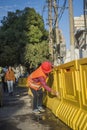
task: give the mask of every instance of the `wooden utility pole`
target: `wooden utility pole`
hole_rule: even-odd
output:
[[[59,37],[58,22],[58,8],[56,2],[56,0],[50,0],[46,1],[48,2],[48,14],[49,28],[49,51],[51,55],[53,63],[57,63],[58,57],[58,53],[56,48],[55,50],[57,51],[54,51],[53,47],[55,46],[57,48],[58,43],[59,45]],[[53,43],[54,41],[53,37],[54,38],[53,32],[53,28],[55,30],[55,40],[56,38],[55,43]],[[55,21],[55,26],[53,27],[53,21]],[[54,18],[53,16],[54,14]]]
[[[69,13],[70,27],[70,42],[71,56],[71,60],[74,60],[75,58],[75,51],[74,38],[74,21],[73,14],[73,10],[72,1],[74,0],[68,0],[69,6]]]
[[[53,60],[53,34],[52,21],[53,21],[52,18],[52,0],[48,0],[48,14],[49,28],[49,53],[51,54],[52,62]]]
[[[56,1],[57,0],[53,0],[54,14],[55,24],[55,28],[54,26],[55,30],[55,35],[56,41],[55,45],[57,49],[58,48],[60,44],[59,39],[59,33],[58,20],[58,9]],[[56,65],[58,62],[58,57],[60,57],[60,54],[56,48],[56,50],[54,56],[54,61]],[[59,49],[60,49],[60,48],[59,47]]]
[[[85,49],[87,49],[87,0],[84,0],[84,17],[85,29],[85,45],[86,45]]]
[[[84,0],[84,17],[85,21],[84,19],[85,27],[87,30],[87,0]]]
[[[55,26],[56,38],[56,44],[59,44],[59,36],[58,23],[58,8],[56,2],[56,0],[53,1],[54,5],[52,6],[54,6],[55,18]]]

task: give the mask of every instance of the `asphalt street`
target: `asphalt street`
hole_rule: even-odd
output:
[[[49,109],[45,108],[46,109],[45,113],[40,114],[38,115],[34,115],[32,112],[32,97],[28,95],[28,93],[26,92],[28,92],[27,88],[22,88],[16,87],[14,88],[14,92],[13,96],[9,96],[7,92],[5,93],[4,94],[4,102],[3,107],[0,108],[0,130],[71,130],[70,128],[56,117],[53,115]]]

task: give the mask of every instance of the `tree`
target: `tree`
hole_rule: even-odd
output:
[[[45,60],[48,56],[48,47],[47,43],[48,35],[48,31],[45,29],[44,24],[43,18],[37,13],[36,12],[33,8],[28,8],[28,7],[23,10],[16,10],[16,12],[8,12],[8,15],[4,17],[3,16],[2,25],[0,28],[0,57],[1,65],[7,65],[7,64],[11,65],[15,63],[16,64],[21,64],[19,63],[25,64],[26,62],[32,66],[36,66],[42,61],[39,59],[39,55],[41,55],[41,59]],[[36,55],[35,56],[34,52],[35,54],[37,49],[38,54]],[[31,57],[29,56],[31,52],[32,49],[32,55]],[[45,50],[46,52],[43,51]],[[29,48],[29,52],[28,50]]]
[[[49,59],[49,51],[47,41],[44,41],[44,42],[36,44],[27,44],[25,50],[26,48],[25,55],[25,61],[27,64],[28,62],[30,66],[30,70],[32,68],[37,68],[39,64],[43,62],[44,61]]]
[[[38,26],[31,25],[29,31],[27,35],[28,35],[29,44],[30,43],[34,43],[32,44],[36,43],[39,43],[41,40],[41,38],[43,35],[41,31],[38,27]]]

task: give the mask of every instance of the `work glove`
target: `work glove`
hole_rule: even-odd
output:
[[[56,90],[51,90],[52,94],[53,94],[59,98],[60,98],[60,96],[59,92],[55,91]]]

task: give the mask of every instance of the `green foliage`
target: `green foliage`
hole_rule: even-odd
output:
[[[29,63],[31,69],[32,68],[34,67],[34,68],[38,67],[38,65],[42,62],[46,60],[48,60],[49,56],[49,54],[48,45],[46,41],[41,42],[43,43],[33,44],[35,45],[31,44],[27,44],[26,46],[25,57],[25,62],[28,63]]]
[[[3,65],[9,65],[18,64],[23,63],[21,64],[26,64],[26,63],[31,65],[31,67],[37,67],[38,64],[49,57],[48,55],[49,55],[47,42],[48,36],[48,32],[44,27],[44,23],[43,18],[39,15],[41,14],[36,13],[36,11],[32,8],[26,8],[23,10],[16,10],[16,12],[8,12],[8,13],[7,17],[3,17],[2,24],[2,25],[0,28],[0,64]]]
[[[29,30],[28,37],[30,43],[38,43],[40,40],[43,34],[42,34],[41,30],[39,30],[38,26],[31,25]]]
[[[8,46],[4,45],[6,46],[3,46],[4,53],[3,50],[0,56],[0,62],[4,64],[2,65],[14,65],[17,59],[16,58],[15,49],[10,47],[11,46],[6,45]],[[3,57],[3,58],[2,59],[2,57]],[[4,63],[4,61],[5,61],[5,62]]]

